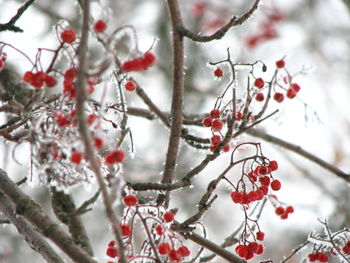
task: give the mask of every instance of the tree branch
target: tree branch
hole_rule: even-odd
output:
[[[58,225],[48,216],[44,213],[40,205],[32,200],[31,198],[22,192],[14,182],[12,182],[5,172],[0,168],[0,191],[4,193],[14,204],[16,208],[16,215],[18,214],[22,215],[37,228],[38,228],[43,235],[47,237],[52,241],[66,253],[74,262],[85,263],[97,263],[94,259],[79,246],[75,244],[73,240],[64,232],[60,229]]]
[[[86,98],[86,83],[85,74],[87,66],[88,37],[89,31],[90,7],[90,0],[84,0],[82,8],[83,14],[82,34],[78,52],[79,68],[77,74],[77,79],[76,86],[77,90],[76,103],[76,107],[78,123],[78,130],[84,144],[86,156],[89,162],[98,182],[102,195],[107,217],[109,220],[118,245],[120,258],[121,263],[126,263],[123,241],[120,232],[118,220],[112,207],[112,203],[104,180],[101,171],[100,166],[96,158],[95,151],[93,147],[91,137],[86,122],[86,118],[84,110],[84,106]]]
[[[350,174],[344,172],[333,165],[321,159],[315,155],[311,153],[306,151],[299,146],[288,142],[281,139],[268,134],[258,129],[249,129],[248,131],[247,129],[247,134],[257,137],[266,141],[280,146],[299,155],[300,155],[309,160],[315,163],[339,177],[343,179],[348,182],[350,182]]]
[[[251,17],[258,7],[260,0],[255,0],[255,1],[251,8],[245,13],[241,16],[237,18],[236,16],[233,16],[228,23],[211,35],[207,36],[203,36],[199,33],[195,33],[185,28],[182,24],[177,26],[177,30],[184,36],[196,42],[209,42],[213,40],[217,40],[223,38],[230,28],[236,26],[240,25],[246,21],[249,17]]]
[[[8,31],[19,32],[23,32],[23,30],[15,25],[15,24],[20,17],[22,16],[25,11],[35,0],[28,0],[27,2],[18,9],[16,15],[11,18],[10,21],[5,24],[0,24],[0,32],[8,30]]]
[[[4,194],[0,193],[0,209],[4,214],[16,227],[19,233],[21,233],[24,237],[29,246],[38,253],[44,258],[46,262],[51,263],[64,263],[64,262],[53,249],[39,233],[34,230],[32,226],[24,217],[17,214],[15,210],[15,206],[13,204]]]
[[[184,89],[184,45],[183,36],[175,29],[182,24],[182,20],[177,0],[169,0],[167,1],[172,23],[173,35],[173,89],[171,109],[171,123],[168,147],[166,157],[163,177],[161,181],[163,183],[171,183],[174,178],[177,157],[179,148],[182,126],[182,113]],[[158,205],[165,201],[167,206],[169,196],[169,192],[165,195],[160,195],[157,201]]]

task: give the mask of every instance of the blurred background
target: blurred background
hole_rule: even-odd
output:
[[[228,47],[233,62],[250,63],[260,60],[266,63],[268,70],[260,76],[267,79],[272,75],[275,61],[285,57],[286,67],[291,74],[299,73],[293,78],[301,87],[298,97],[280,104],[271,102],[269,112],[279,108],[279,113],[260,125],[267,133],[298,145],[346,172],[350,170],[350,113],[349,109],[350,91],[350,0],[266,0],[261,3],[255,15],[240,27],[232,28],[223,39],[202,44],[186,40],[185,114],[207,113],[212,109],[216,98],[226,86],[230,79],[227,73],[221,80],[214,78],[213,69],[208,63],[226,59]],[[327,219],[333,231],[350,225],[350,192],[347,184],[336,176],[297,155],[248,135],[242,135],[233,142],[231,146],[246,141],[261,141],[264,154],[279,163],[278,177],[282,182],[282,188],[278,193],[279,200],[293,206],[296,211],[285,221],[274,214],[274,207],[267,203],[260,220],[260,227],[266,234],[265,245],[266,253],[260,258],[279,262],[294,248],[305,241],[310,233],[323,230],[317,219]],[[172,73],[171,32],[169,17],[165,1],[147,0],[111,1],[93,1],[93,18],[107,20],[107,34],[124,25],[133,25],[137,33],[140,50],[145,53],[154,43],[153,51],[157,57],[157,64],[146,72],[132,74],[146,92],[162,110],[169,111],[171,96]],[[66,20],[78,33],[81,22],[81,12],[75,0],[37,0],[25,13],[16,25],[23,29],[24,33],[0,32],[0,40],[15,46],[34,59],[38,47],[55,48],[59,45],[54,30],[56,24]],[[123,168],[123,175],[126,180],[134,182],[160,181],[167,146],[168,130],[158,120],[152,121],[130,116],[129,122],[136,151],[133,158],[128,158]],[[185,25],[193,31],[210,34],[230,19],[231,15],[239,15],[249,9],[253,1],[239,0],[206,0],[201,1],[179,0]],[[244,213],[229,198],[230,188],[222,183],[217,190],[219,197],[203,220],[211,240],[219,244],[240,225]],[[175,192],[169,207],[181,207],[176,217],[180,221],[193,214],[200,197],[204,192],[209,181],[216,177],[226,166],[230,156],[224,154],[194,180],[195,187]],[[0,262],[43,262],[42,258],[31,250],[11,225],[1,225],[0,230]],[[97,201],[92,212],[83,215],[98,262],[106,262],[105,253],[106,244],[112,237],[107,221],[100,219],[104,212],[102,201]],[[16,182],[31,170],[27,144],[17,146],[0,140],[0,165]],[[204,158],[206,151],[198,151],[182,143],[176,174],[180,177]],[[34,180],[23,188],[42,204],[46,212],[50,213],[49,191]],[[12,17],[24,1],[0,0],[0,23],[5,23]],[[7,60],[21,76],[31,66],[16,51],[6,48]],[[74,188],[73,195],[78,205],[92,195],[97,186],[82,185]],[[97,61],[104,59],[105,52],[95,39],[91,38],[91,58]],[[129,43],[127,39],[118,46],[118,53],[123,60],[129,56]],[[127,94],[127,105],[147,108],[135,94]],[[209,129],[197,128],[192,130],[194,134],[210,137]],[[301,262],[311,248],[307,249],[288,262]],[[115,94],[111,90],[107,99],[115,102]],[[0,115],[1,124],[7,119]],[[210,262],[223,262],[217,258]],[[335,257],[329,262],[338,262]],[[98,217],[101,223],[95,224]]]

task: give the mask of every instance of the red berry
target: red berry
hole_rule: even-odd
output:
[[[121,233],[123,236],[127,236],[131,235],[131,230],[130,226],[126,225],[120,225]]]
[[[256,254],[261,255],[259,254],[263,254],[264,250],[264,247],[261,243],[260,245],[259,243],[258,248],[256,252]]]
[[[125,84],[125,88],[127,91],[131,91],[130,92],[135,90],[137,86],[136,86],[135,82],[131,81],[127,81]]]
[[[276,179],[272,181],[271,184],[271,189],[275,191],[276,191],[280,190],[281,186],[281,184],[279,180]]]
[[[191,251],[187,248],[189,247],[184,246],[180,246],[182,247],[179,247],[177,251],[180,252],[180,253],[182,257],[186,257],[190,255],[191,253]]]
[[[115,247],[115,243],[116,244],[114,240],[113,240],[108,243],[108,247]]]
[[[252,242],[248,244],[248,249],[254,253],[256,253],[259,247],[259,244],[255,242]]]
[[[277,68],[281,68],[285,67],[285,61],[281,59],[281,60],[276,61],[276,64]]]
[[[211,127],[212,123],[212,119],[210,118],[205,118],[205,120],[204,118],[202,122],[203,126],[207,127]]]
[[[93,114],[89,114],[87,118],[87,122],[90,126],[92,124],[97,117],[97,115]]]
[[[231,195],[231,199],[232,199],[234,203],[241,203],[243,199],[243,197],[241,193],[239,192],[232,192]]]
[[[103,147],[103,140],[99,137],[94,137],[93,139],[95,147],[98,149],[102,149]]]
[[[297,83],[292,83],[290,86],[290,88],[294,90],[296,93],[300,91],[301,88],[300,87]]]
[[[269,186],[270,182],[270,177],[266,176],[262,176],[264,177],[259,178],[259,180],[261,184],[261,185],[265,186]]]
[[[82,154],[79,152],[73,152],[70,158],[70,160],[71,162],[76,164],[80,164],[82,159]]]
[[[274,100],[280,103],[284,100],[284,95],[282,93],[276,92],[273,97]]]
[[[61,37],[62,41],[69,44],[73,43],[76,39],[76,34],[74,30],[66,30],[61,33]]]
[[[268,167],[269,167],[271,171],[276,171],[278,169],[278,165],[277,161],[273,160],[274,161],[270,161]]]
[[[236,114],[236,121],[240,121],[242,118],[243,117],[242,113],[238,111]]]
[[[287,90],[287,97],[291,99],[293,99],[296,95],[297,94],[295,90],[291,88]]]
[[[215,69],[214,74],[216,77],[222,77],[224,72],[223,71],[222,69],[218,67],[218,68]]]
[[[238,255],[243,258],[246,258],[247,255],[251,253],[248,252],[250,252],[247,246],[243,245],[238,245],[240,246],[237,246],[235,250]]]
[[[230,150],[230,146],[231,145],[227,144],[223,147],[223,151],[225,152],[229,152]]]
[[[47,75],[45,73],[45,78],[44,83],[45,81],[46,86],[50,88],[50,87],[54,87],[57,83],[56,77],[55,79],[53,76]]]
[[[270,173],[270,171],[268,167],[261,165],[257,167],[256,170],[258,175],[266,175]]]
[[[262,93],[257,93],[255,98],[257,102],[258,101],[260,102],[264,100],[264,94]]]
[[[264,80],[261,78],[257,78],[254,83],[254,86],[260,89],[261,88],[265,85],[265,84]]]
[[[155,61],[156,60],[156,56],[151,52],[148,52],[144,54],[143,60],[143,64],[147,67],[151,66]]]
[[[216,145],[220,143],[221,141],[221,136],[219,135],[213,135],[211,138],[211,143],[214,145]]]
[[[260,231],[256,233],[256,239],[260,241],[263,241],[264,239],[265,233]]]
[[[164,221],[168,223],[173,221],[174,219],[174,214],[170,212],[167,212],[163,215]]]
[[[164,234],[164,230],[162,226],[161,225],[157,225],[155,228],[155,232],[156,231],[159,236],[160,234],[160,236]]]
[[[321,252],[321,253],[318,254],[318,261],[323,262],[328,262],[329,259],[327,254]]]
[[[94,30],[98,33],[103,33],[105,30],[107,26],[105,22],[106,21],[100,20],[99,20],[95,23],[94,28]]]
[[[289,213],[287,214],[292,213],[294,212],[294,208],[291,206],[287,206],[286,209],[286,213]]]
[[[350,255],[350,246],[344,246],[342,249],[342,251],[346,254]]]
[[[169,253],[169,259],[174,261],[179,262],[181,259],[182,258],[181,253],[180,251],[173,249],[171,249]]]
[[[125,72],[140,71],[145,69],[145,67],[143,63],[143,59],[139,58],[136,58],[129,61],[124,62],[122,66],[122,70]]]
[[[213,118],[219,118],[221,113],[220,110],[216,109],[213,109],[210,113],[210,117]]]
[[[125,156],[124,152],[120,150],[115,150],[117,151],[112,152],[114,158],[116,162],[123,162],[125,158]]]
[[[285,213],[285,209],[282,207],[277,207],[275,210],[276,215],[283,215]]]
[[[33,76],[34,74],[30,71],[26,71],[28,72],[25,72],[22,78],[22,80],[28,83],[31,83],[32,79],[33,81]]]
[[[218,119],[214,119],[216,120],[213,120],[211,125],[213,130],[214,131],[218,132],[222,130],[223,126],[223,122],[222,122]]]
[[[70,79],[72,80],[76,77],[77,73],[77,70],[75,68],[71,68],[67,70],[66,70],[64,74],[64,78],[66,79]]]
[[[118,250],[116,248],[110,247],[108,249],[107,247],[106,254],[106,255],[112,258],[116,258],[118,255]]]
[[[317,258],[316,254],[309,254],[308,257],[310,262],[314,262],[318,259]]]
[[[136,196],[132,195],[128,195],[124,197],[123,200],[123,201],[126,206],[135,206],[138,202],[138,198]]]
[[[171,249],[169,244],[167,243],[160,243],[158,247],[158,250],[159,254],[164,255],[169,254]]]
[[[263,195],[267,195],[268,193],[268,187],[264,186],[260,186],[259,189],[260,190],[265,194]]]

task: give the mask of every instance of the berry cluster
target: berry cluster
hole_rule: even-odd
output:
[[[54,87],[57,83],[57,82],[56,78],[50,75],[49,75],[42,71],[37,71],[39,72],[34,73],[30,71],[26,71],[28,72],[25,72],[22,78],[22,80],[28,83],[32,86],[37,89],[40,89],[45,83],[46,87],[50,88]]]
[[[180,247],[176,249],[171,247],[169,243],[163,242],[158,245],[158,251],[160,255],[168,255],[168,259],[171,261],[178,262],[180,262],[184,259],[182,258],[188,257],[191,253],[187,246],[180,246]]]
[[[262,43],[266,41],[277,37],[278,35],[276,28],[276,24],[284,19],[284,15],[278,10],[274,10],[273,12],[266,17],[265,21],[264,21],[260,24],[259,33],[256,34],[248,37],[246,40],[246,45],[250,48],[255,48],[257,45]]]
[[[111,165],[115,164],[116,163],[120,163],[124,161],[125,157],[125,153],[123,151],[119,150],[115,150],[115,151],[110,152],[106,154],[105,159],[106,164]]]
[[[248,260],[252,259],[254,256],[254,254],[258,255],[263,254],[264,250],[264,246],[261,244],[256,243],[258,242],[251,242],[247,245],[238,245],[235,249],[236,252],[240,257],[245,259]]]
[[[312,262],[328,262],[329,260],[328,255],[326,253],[320,252],[315,252],[317,253],[312,253],[308,255],[309,261]]]
[[[121,68],[123,72],[135,72],[139,71],[146,70],[151,66],[153,65],[156,59],[155,55],[151,52],[146,52],[143,56],[143,57],[134,58],[134,59],[124,62]]]
[[[294,211],[294,210],[293,206],[289,206],[285,207],[281,206],[277,206],[279,207],[276,207],[275,211],[276,215],[280,216],[281,219],[287,219],[289,214],[293,213]]]
[[[300,85],[296,83],[292,83],[292,78],[289,74],[284,68],[285,66],[285,61],[282,59],[275,62],[277,70],[280,69],[284,69],[284,71],[287,72],[287,76],[283,77],[284,85],[287,85],[286,91],[285,95],[281,92],[275,91],[274,90],[273,98],[276,102],[280,103],[284,101],[285,96],[289,99],[293,99],[301,89]],[[256,101],[261,102],[265,100],[265,96],[262,90],[266,85],[265,81],[262,78],[258,77],[260,78],[256,78],[254,82],[254,86],[258,89],[258,91],[255,96]],[[278,85],[278,86],[282,87],[283,85],[282,84]]]
[[[231,198],[233,202],[238,204],[247,205],[252,202],[262,200],[268,193],[269,186],[274,191],[278,191],[281,187],[281,182],[277,179],[273,179],[271,172],[278,170],[278,165],[276,161],[270,161],[268,165],[260,165],[246,175],[253,186],[253,190],[247,192],[246,185],[241,182],[242,180],[237,183],[236,190],[231,193]],[[242,191],[238,191],[240,183],[242,183]]]

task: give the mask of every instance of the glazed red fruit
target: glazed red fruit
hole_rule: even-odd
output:
[[[50,88],[55,86],[57,83],[56,77],[55,79],[54,77],[49,75],[45,75],[45,77],[44,81],[46,85],[46,86]]]
[[[216,77],[222,77],[223,75],[223,70],[222,69],[218,67],[218,68],[215,69],[214,74]]]
[[[74,30],[65,30],[61,33],[61,37],[62,41],[68,44],[69,44],[73,43],[76,39],[76,34]]]
[[[171,249],[169,244],[167,243],[160,243],[158,247],[158,250],[159,254],[164,255],[169,254]]]
[[[254,86],[260,89],[261,88],[265,85],[265,84],[264,80],[261,78],[257,78],[254,83]]]
[[[76,77],[77,71],[75,68],[71,68],[67,70],[66,70],[64,74],[64,78],[67,79],[74,79]]]
[[[321,253],[318,254],[318,258],[317,256],[319,262],[328,262],[329,259],[327,254],[321,252]]]
[[[278,165],[277,161],[273,160],[274,161],[270,161],[268,167],[269,167],[271,171],[276,171],[278,169]]]
[[[161,225],[157,225],[155,228],[155,232],[156,231],[158,235],[163,235],[164,234],[164,230],[162,226]]]
[[[227,144],[223,147],[223,151],[225,152],[229,152],[230,150],[230,146],[231,145]]]
[[[95,23],[94,28],[94,30],[98,33],[103,33],[105,30],[107,26],[105,22],[106,21],[100,20],[99,20]]]
[[[135,90],[137,86],[136,86],[135,82],[131,81],[127,81],[125,84],[125,88],[126,90],[131,92]]]
[[[222,122],[218,119],[214,119],[216,120],[213,120],[211,125],[213,130],[214,131],[218,132],[222,130],[223,126],[223,122]]]
[[[205,120],[204,118],[202,122],[203,126],[207,127],[211,127],[212,123],[212,119],[210,118],[205,118]]]
[[[292,83],[290,86],[290,88],[294,90],[295,92],[299,92],[301,88],[297,83]]]
[[[264,232],[259,231],[259,232],[256,233],[256,239],[260,241],[263,241],[265,236]]]
[[[277,68],[281,68],[285,67],[285,61],[283,60],[280,60],[276,61],[276,64]]]
[[[346,254],[350,255],[350,246],[344,246],[342,249],[342,251]]]
[[[275,213],[278,215],[283,215],[285,213],[285,209],[282,207],[278,207],[275,209]]]
[[[127,236],[131,235],[131,230],[130,226],[126,225],[120,225],[121,232],[123,236]]]
[[[255,242],[251,242],[250,244],[249,242],[248,249],[254,253],[256,253],[259,247],[259,244]]]
[[[280,103],[284,100],[284,95],[282,93],[276,92],[273,97],[274,100]]]
[[[180,246],[182,247],[179,247],[177,251],[180,253],[182,257],[188,257],[191,253],[189,249],[187,248],[189,247],[184,246]]]
[[[124,197],[123,200],[124,204],[127,206],[133,206],[137,205],[138,201],[138,198],[136,196],[132,195],[128,195]]]
[[[270,177],[266,176],[262,176],[264,177],[259,178],[260,183],[265,186],[269,186],[270,182]]]
[[[241,203],[243,199],[243,197],[241,193],[239,192],[232,192],[231,195],[231,199],[232,199],[234,203]]]
[[[281,184],[279,180],[276,179],[272,181],[271,184],[271,189],[275,191],[276,191],[280,190],[281,186]]]
[[[73,152],[70,158],[70,160],[71,162],[76,164],[80,164],[82,160],[82,154],[79,152]]]
[[[212,110],[210,113],[210,117],[213,118],[219,118],[221,113],[220,110],[216,109]]]
[[[291,206],[287,206],[286,209],[286,213],[293,213],[294,212],[294,208]]]
[[[112,247],[108,247],[106,251],[106,255],[112,258],[116,258],[118,255],[118,251],[117,249]]]
[[[211,138],[211,143],[214,145],[219,144],[221,141],[221,136],[219,135],[213,135]]]
[[[295,90],[291,88],[290,87],[287,91],[287,97],[291,99],[293,99],[296,95],[297,94]]]
[[[171,249],[169,253],[169,259],[173,261],[179,262],[180,261],[182,257],[180,252],[178,250],[172,249]]]
[[[146,52],[144,55],[143,60],[143,64],[147,67],[151,66],[155,61],[156,60],[156,56],[151,52]]]
[[[258,248],[256,252],[256,254],[261,255],[259,254],[263,254],[264,250],[264,247],[261,243],[260,245],[259,243]]]
[[[98,149],[102,149],[103,147],[103,140],[99,137],[95,137],[93,138],[94,144],[94,146]]]
[[[264,99],[264,94],[262,93],[257,93],[255,98],[256,100],[257,101],[262,102]]]
[[[168,223],[173,221],[174,220],[174,216],[173,213],[169,212],[167,212],[163,215],[164,221]]]
[[[318,259],[317,258],[316,254],[309,254],[308,257],[310,262],[314,262]]]
[[[30,71],[26,71],[28,72],[25,72],[22,78],[22,80],[28,83],[30,83],[32,81],[33,77],[34,74]]]
[[[125,156],[124,152],[120,150],[117,150],[109,153],[105,156],[105,160],[107,164],[113,164],[121,162],[123,162],[125,158]]]
[[[248,252],[250,252],[247,246],[243,245],[238,245],[240,246],[237,246],[235,250],[238,255],[243,258],[246,258],[250,253]]]

